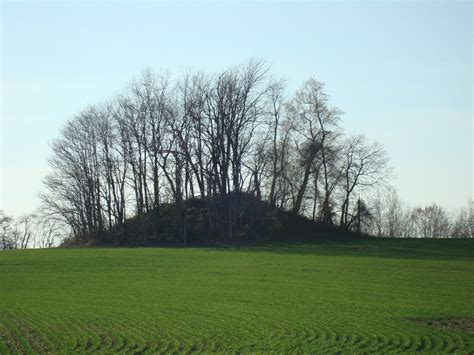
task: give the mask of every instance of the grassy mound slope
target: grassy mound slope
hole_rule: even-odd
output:
[[[217,248],[137,248],[28,250],[0,253],[0,352],[101,352],[108,353],[163,352],[292,352],[419,352],[474,352],[474,335],[468,326],[456,328],[456,324],[471,324],[474,314],[474,240],[362,240],[350,242],[329,242],[290,244],[270,244],[256,247],[232,246]]]

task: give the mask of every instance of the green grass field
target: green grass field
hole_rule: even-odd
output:
[[[61,249],[0,252],[0,353],[88,352],[125,353],[219,352],[232,353],[278,352],[323,353],[333,352],[354,353],[447,352],[470,353],[474,352],[474,240],[370,240],[370,241],[304,244],[273,244],[262,246],[210,248]]]

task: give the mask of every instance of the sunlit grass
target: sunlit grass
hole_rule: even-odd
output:
[[[371,240],[369,241],[309,244],[274,244],[261,246],[216,248],[81,249],[30,250],[0,253],[0,353],[13,352],[128,352],[286,352],[414,352],[418,351],[441,352],[453,351],[467,353],[474,351],[474,335],[460,329],[435,327],[417,320],[445,318],[474,319],[474,241],[450,240],[427,240],[415,241]]]

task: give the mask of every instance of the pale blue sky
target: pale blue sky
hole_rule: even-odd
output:
[[[109,99],[145,67],[163,68],[178,74],[189,68],[216,70],[243,62],[251,57],[265,58],[272,66],[274,75],[287,77],[290,89],[294,89],[307,77],[314,76],[325,82],[334,104],[344,111],[344,126],[349,133],[362,133],[385,144],[395,171],[393,183],[403,199],[413,206],[436,202],[452,210],[464,204],[473,192],[473,77],[472,70],[473,48],[473,7],[471,2],[387,2],[244,2],[232,1],[225,4],[206,2],[71,2],[3,2],[2,6],[1,149],[1,208],[12,215],[31,211],[38,205],[37,195],[42,189],[41,180],[47,171],[48,144],[56,137],[62,124],[87,105]]]

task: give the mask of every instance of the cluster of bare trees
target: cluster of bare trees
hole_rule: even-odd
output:
[[[37,214],[27,214],[14,218],[5,214],[4,212],[0,210],[0,250],[36,248],[50,248],[56,245],[64,235],[64,231],[63,227],[59,221],[53,219],[49,219]]]
[[[270,206],[306,216],[324,225],[338,225],[341,229],[363,231],[368,220],[374,221],[373,213],[366,203],[390,172],[385,151],[379,144],[369,142],[365,137],[345,135],[341,127],[341,111],[332,105],[322,83],[313,78],[306,80],[292,96],[287,94],[284,80],[272,79],[265,62],[252,60],[247,63],[215,74],[189,73],[175,80],[168,73],[143,72],[139,79],[133,80],[123,93],[108,103],[89,107],[68,122],[52,145],[51,174],[44,179],[46,191],[42,196],[44,214],[67,224],[75,236],[83,238],[122,228],[130,217],[148,227],[143,229],[143,239],[160,232],[160,208],[173,203],[178,237],[186,243],[189,201],[198,200],[204,205],[207,229],[210,235],[226,239],[235,239],[250,227],[244,220],[248,197],[265,202]]]
[[[402,202],[394,189],[388,188],[384,194],[378,193],[373,201],[371,205],[369,218],[367,218],[363,229],[369,234],[380,237],[403,238],[474,238],[474,204],[470,200],[465,208],[461,208],[456,214],[449,213],[441,206],[434,204],[421,208],[411,208]]]

